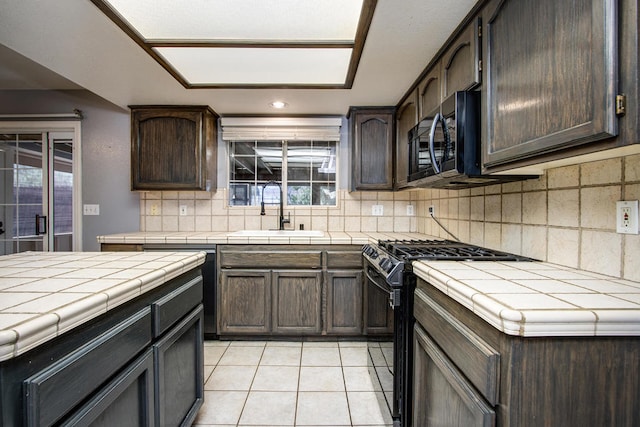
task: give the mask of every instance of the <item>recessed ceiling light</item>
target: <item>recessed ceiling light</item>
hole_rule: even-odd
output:
[[[269,106],[276,109],[282,109],[287,107],[289,105],[285,102],[281,101],[274,101],[270,103]]]

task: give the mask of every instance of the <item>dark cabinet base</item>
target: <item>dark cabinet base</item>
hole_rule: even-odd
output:
[[[495,397],[497,403],[488,405],[495,411],[496,426],[636,426],[640,417],[640,405],[640,337],[628,336],[557,337],[524,337],[507,335],[497,330],[467,309],[419,278],[416,293],[415,317],[422,334],[417,334],[417,343],[432,342],[431,354],[442,353],[450,378],[455,378],[454,372],[459,371],[468,387],[483,402],[488,403]],[[423,368],[426,364],[416,348],[414,393],[415,399],[414,407],[420,407],[423,413],[416,413],[417,426],[434,413],[453,410],[449,399],[445,402],[439,400],[440,407],[429,409],[429,399],[423,394],[429,378]],[[485,368],[494,356],[489,350],[495,350],[500,360],[497,373]],[[481,386],[490,383],[493,377],[497,382],[496,388]],[[453,325],[454,329],[447,329],[447,325]],[[451,423],[447,425],[472,425]],[[468,351],[452,351],[464,348]],[[456,334],[455,330],[465,332]]]
[[[0,363],[0,427],[41,426],[45,425],[146,426],[187,426],[192,423],[203,400],[203,330],[202,281],[199,269],[194,269],[78,327],[19,356]]]

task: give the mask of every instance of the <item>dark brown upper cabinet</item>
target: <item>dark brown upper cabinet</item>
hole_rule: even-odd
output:
[[[556,158],[573,156],[575,147],[617,135],[616,97],[618,88],[618,41],[617,0],[578,0],[574,1],[540,0],[535,2],[514,0],[493,0],[488,2],[482,13],[483,31],[482,37],[485,56],[483,71],[483,129],[484,169],[489,172],[540,162],[542,157],[552,153]]]
[[[418,98],[419,114],[420,120],[424,118],[438,108],[439,108],[442,98],[441,62],[437,61],[429,70],[418,85]]]
[[[395,150],[395,189],[400,189],[406,187],[408,182],[409,141],[408,135],[410,130],[418,123],[418,91],[416,88],[401,105],[398,109],[396,115],[396,126],[397,132]]]
[[[393,190],[393,151],[395,130],[394,121],[395,107],[350,107],[349,116],[351,131],[352,178],[351,190]]]
[[[481,45],[479,37],[481,33],[481,19],[478,18],[466,26],[445,52],[442,58],[442,99],[446,99],[452,94],[457,91],[469,90],[474,88],[481,84]]]
[[[212,191],[216,190],[217,134],[217,115],[207,106],[131,106],[131,124],[132,128],[131,147],[131,166],[132,190],[193,190]]]

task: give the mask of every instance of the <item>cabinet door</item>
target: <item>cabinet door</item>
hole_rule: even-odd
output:
[[[395,188],[399,189],[407,186],[408,180],[409,144],[409,132],[418,122],[418,91],[416,88],[412,93],[400,107],[396,115],[396,124],[397,134],[396,138],[395,161],[396,165],[395,170]]]
[[[617,92],[617,41],[616,14],[617,2],[612,0],[587,0],[571,1],[541,0],[533,2],[513,0],[493,0],[483,11],[483,40],[486,57],[483,75],[483,111],[485,127],[483,131],[484,163],[485,169],[519,160],[527,160],[524,164],[535,163],[535,156],[545,154],[617,135],[618,125],[615,110],[615,99]],[[572,154],[569,149],[557,157],[567,157]]]
[[[271,328],[270,320],[271,308],[271,274],[269,270],[250,270],[234,269],[234,270],[221,270],[218,291],[218,299],[217,304],[219,316],[218,321],[218,334],[265,334],[270,332]]]
[[[420,326],[416,325],[414,331],[414,349],[413,404],[413,426],[428,426],[432,425],[454,427],[490,427],[495,425],[495,412],[482,398],[468,382],[464,376],[429,337]]]
[[[215,117],[207,107],[175,107],[132,107],[131,119],[132,133],[131,149],[132,159],[132,190],[210,190],[215,187],[216,138]]]
[[[346,270],[344,271],[328,271],[326,275],[327,303],[327,310],[326,329],[328,334],[361,334],[362,330],[362,272],[359,270]]]
[[[353,169],[352,186],[354,190],[391,190],[393,186],[393,165],[394,117],[393,108],[387,109],[352,109],[350,113],[352,124],[352,145]]]
[[[418,95],[419,115],[420,119],[424,118],[435,110],[439,108],[442,99],[441,90],[442,85],[441,80],[441,63],[437,62],[426,74],[418,86]]]
[[[156,374],[156,390],[155,419],[157,427],[190,426],[195,418],[204,401],[204,390],[203,369],[204,365],[203,346],[203,308],[201,304],[178,323],[159,341],[153,346]]]
[[[128,366],[71,416],[63,422],[61,426],[77,426],[108,427],[112,426],[127,427],[150,427],[155,425],[154,418],[154,383],[153,352],[149,350]]]
[[[481,54],[481,45],[479,39],[481,20],[479,17],[466,27],[447,50],[442,58],[442,99],[445,99],[457,91],[468,90],[478,86],[481,82],[480,66]]]
[[[273,332],[277,334],[320,334],[322,329],[321,306],[322,273],[318,271],[299,270],[295,271],[281,271],[273,272]]]

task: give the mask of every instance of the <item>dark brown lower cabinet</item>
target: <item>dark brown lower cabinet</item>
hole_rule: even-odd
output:
[[[414,371],[413,426],[483,427],[495,426],[495,412],[449,359],[429,337],[420,326],[416,325],[414,331]]]
[[[311,270],[293,270],[272,272],[273,307],[272,330],[274,334],[292,335],[305,334],[320,334],[322,330],[321,303],[322,272]]]
[[[218,330],[221,335],[228,334],[265,334],[271,332],[271,270],[228,269],[220,272],[218,288]]]
[[[414,314],[416,321],[414,340],[413,426],[508,426],[512,427],[621,426],[630,427],[637,426],[640,416],[640,336],[570,336],[524,337],[504,334],[422,279],[418,279],[415,294]]]
[[[361,270],[343,270],[339,271],[327,271],[325,283],[327,290],[327,313],[326,326],[327,334],[331,334],[358,335],[362,333],[362,290],[363,286]]]
[[[363,334],[363,291],[361,246],[353,245],[219,245],[218,250],[218,292],[217,296],[218,332],[223,337],[244,336],[307,336],[311,337],[330,336],[358,336]],[[386,311],[387,301],[378,300]]]

